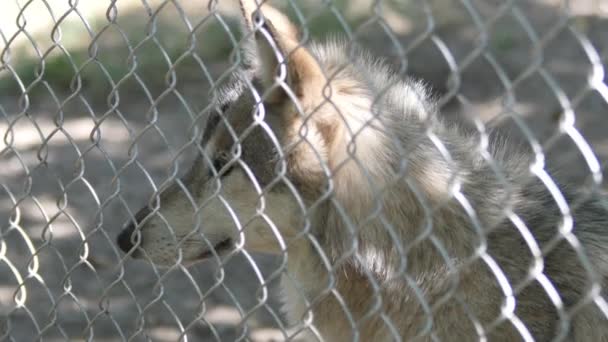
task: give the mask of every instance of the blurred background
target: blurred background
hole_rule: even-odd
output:
[[[238,254],[222,267],[211,261],[186,269],[159,270],[144,261],[125,260],[113,241],[132,213],[146,204],[155,189],[175,173],[181,174],[192,160],[196,129],[204,122],[214,87],[234,68],[234,51],[240,38],[237,1],[85,0],[4,0],[0,14],[0,339],[13,341],[48,340],[139,340],[172,341],[187,337],[194,341],[248,339],[254,341],[282,340],[284,323],[276,293],[279,260],[269,256],[254,256],[255,264]],[[550,167],[560,169],[559,178],[584,189],[593,187],[592,171],[604,171],[608,158],[608,89],[604,69],[608,56],[608,0],[514,0],[390,0],[272,1],[287,12],[315,40],[337,35],[361,45],[387,60],[406,77],[420,78],[432,88],[445,118],[474,126],[481,123],[501,129],[523,146],[539,143]],[[561,128],[573,118],[582,138],[576,142]],[[265,298],[256,269],[268,280],[270,298]]]

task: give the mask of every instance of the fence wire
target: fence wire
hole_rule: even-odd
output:
[[[9,341],[58,340],[141,341],[411,340],[489,339],[598,340],[607,336],[608,225],[604,175],[608,153],[608,91],[605,67],[608,56],[608,1],[493,1],[459,0],[448,1],[338,0],[272,2],[289,16],[301,32],[297,40],[281,40],[281,22],[266,27],[267,13],[243,19],[238,1],[131,0],[121,1],[16,0],[4,3],[0,21],[0,161],[0,338]],[[322,70],[324,82],[316,83],[315,108],[296,107],[301,126],[286,134],[277,130],[275,97],[288,95],[292,100],[303,96],[288,62],[269,80],[251,81],[245,69],[275,58],[300,61],[302,47],[338,36],[344,52],[313,58],[332,60],[334,70]],[[125,254],[115,239],[132,221],[142,244]],[[220,130],[232,147],[220,157],[200,141]],[[348,137],[338,160],[327,160],[332,153],[314,139],[332,139],[341,133]],[[398,117],[420,119],[404,131],[394,130],[404,124],[385,120],[387,110]],[[314,132],[315,116],[332,112],[339,118]],[[275,48],[271,56],[247,56],[251,44]],[[224,236],[205,225],[226,226],[232,237],[229,251],[223,250]],[[249,230],[271,241],[273,248],[252,246]],[[260,168],[252,158],[266,153],[273,171]],[[391,71],[364,62],[373,57],[385,59]],[[401,87],[399,81],[412,76],[424,83]],[[308,65],[297,71],[304,80],[316,68]],[[237,111],[248,112],[245,122],[229,118]],[[190,265],[188,260],[205,254],[208,260]],[[431,89],[431,103],[420,99],[426,88]],[[373,150],[381,139],[391,151]],[[354,122],[348,111],[366,113]],[[336,84],[346,85],[341,94],[331,92]],[[517,148],[502,153],[501,145],[513,145]],[[499,252],[511,249],[512,255],[505,259]],[[299,138],[284,147],[288,135]],[[207,178],[203,196],[200,178]],[[247,101],[235,97],[251,93]]]

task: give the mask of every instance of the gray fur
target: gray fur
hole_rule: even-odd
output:
[[[289,249],[288,277],[283,280],[288,318],[296,325],[307,311],[293,296],[303,296],[313,304],[314,328],[308,328],[301,336],[329,341],[353,339],[349,318],[356,320],[360,341],[390,340],[394,331],[405,341],[414,338],[462,341],[484,337],[500,341],[520,340],[527,332],[537,341],[550,341],[565,327],[563,338],[576,341],[608,341],[608,321],[589,294],[592,285],[601,287],[600,297],[607,301],[608,271],[608,218],[605,199],[590,198],[577,201],[579,194],[562,187],[562,193],[569,204],[577,202],[572,211],[574,235],[567,241],[558,233],[563,218],[554,198],[543,183],[529,172],[533,157],[521,148],[515,148],[497,134],[493,134],[488,152],[503,174],[499,176],[481,154],[478,136],[443,121],[426,87],[419,82],[400,78],[384,63],[332,39],[326,43],[315,43],[307,47],[332,83],[353,83],[355,96],[368,96],[372,105],[373,119],[368,124],[385,143],[376,160],[383,165],[360,165],[360,185],[349,188],[347,201],[327,191],[332,182],[312,183],[289,170],[277,181],[279,166],[290,159],[280,161],[279,154],[289,156],[293,145],[285,142],[286,123],[281,113],[286,107],[265,102],[266,121],[280,145],[276,147],[270,133],[260,125],[250,131],[255,100],[247,85],[250,80],[260,94],[265,93],[250,71],[244,71],[223,94],[229,94],[219,101],[229,103],[224,117],[210,126],[204,142],[215,136],[215,154],[230,152],[235,142],[227,123],[240,138],[240,161],[268,193],[294,193],[309,209],[305,217],[294,218],[289,227],[277,227],[290,240]],[[199,204],[209,198],[209,167],[201,156],[185,182]],[[514,291],[515,318],[500,317],[506,298],[491,264],[496,263]],[[535,259],[516,225],[506,216],[509,212],[523,222],[543,252],[543,258]],[[195,229],[191,223],[172,223],[173,229],[208,238],[203,217]],[[544,276],[557,291],[565,307],[558,310],[539,279]],[[168,212],[180,206],[174,191],[163,197],[162,204]],[[158,246],[146,245],[146,232],[159,222],[142,226],[143,250],[152,252]],[[530,273],[535,263],[543,261],[539,274],[532,278]],[[307,226],[310,222],[310,236],[296,238]],[[369,196],[367,188],[373,189],[373,201],[358,200]],[[329,260],[331,271],[326,268],[321,252]],[[320,242],[321,250],[316,249],[310,239]],[[436,146],[431,135],[436,136],[443,146]],[[332,177],[339,179],[339,169],[337,165]],[[469,204],[474,212],[474,220],[466,209]],[[358,148],[367,142],[352,140]],[[299,282],[294,290],[291,279]],[[337,289],[336,293],[329,292],[332,285]],[[559,311],[568,315],[563,321]],[[581,260],[588,259],[589,269]],[[176,245],[184,250],[190,245]]]

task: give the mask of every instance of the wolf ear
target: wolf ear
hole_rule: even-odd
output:
[[[295,25],[282,13],[269,5],[265,4],[266,0],[239,0],[245,25],[249,31],[254,33],[255,41],[255,51],[253,51],[257,61],[256,71],[265,89],[269,89],[275,86],[267,100],[272,101],[279,101],[285,98],[286,93],[282,82],[300,99],[306,96],[320,96],[320,94],[313,94],[309,92],[321,89],[326,81],[322,71],[316,60],[298,39],[299,33]]]

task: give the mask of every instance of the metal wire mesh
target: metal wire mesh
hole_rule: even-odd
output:
[[[212,162],[199,143],[209,114],[221,108],[211,100],[220,97],[224,83],[245,63],[238,2],[158,0],[92,2],[48,0],[17,0],[5,3],[1,14],[0,97],[0,166],[0,336],[7,341],[53,340],[244,340],[267,341],[297,338],[304,329],[320,340],[327,340],[310,310],[295,325],[284,317],[278,295],[282,276],[301,293],[307,291],[290,272],[290,250],[271,256],[253,254],[238,242],[234,253],[188,267],[178,260],[168,269],[126,256],[116,245],[116,236],[141,207],[163,208],[156,196],[172,184],[194,202],[187,180],[179,182],[196,157]],[[360,331],[367,320],[377,319],[384,338],[399,339],[403,325],[417,324],[415,336],[441,339],[441,308],[468,304],[457,292],[468,264],[482,263],[494,276],[504,299],[494,320],[484,323],[471,311],[464,310],[480,340],[507,321],[524,340],[534,337],[516,311],[518,293],[535,283],[554,306],[556,340],[569,338],[575,314],[591,306],[607,324],[606,281],[607,231],[597,233],[597,249],[603,251],[604,268],[599,270],[574,231],[579,218],[572,214],[592,196],[605,197],[598,203],[606,210],[604,174],[608,152],[608,89],[604,70],[608,53],[608,1],[382,1],[378,0],[290,2],[275,3],[289,14],[302,32],[301,45],[339,32],[353,49],[360,46],[389,61],[401,79],[413,75],[431,86],[442,118],[468,127],[466,144],[495,171],[493,175],[509,194],[512,181],[490,150],[491,127],[499,126],[515,143],[531,149],[530,173],[520,175],[538,180],[553,204],[552,209],[530,203],[531,210],[548,210],[555,216],[553,234],[541,243],[507,200],[496,217],[512,222],[512,232],[529,255],[527,272],[514,283],[503,261],[494,260],[488,240],[488,222],[478,207],[479,202],[509,198],[491,194],[471,199],[457,173],[449,175],[444,190],[460,206],[476,236],[470,257],[456,260],[432,221],[438,210],[419,196],[420,207],[429,218],[414,238],[405,240],[380,204],[354,218],[329,185],[311,203],[300,196],[301,185],[291,181],[285,155],[261,194],[270,196],[272,186],[281,183],[296,198],[306,220],[297,237],[313,246],[328,277],[310,280],[322,284],[318,295],[305,303],[320,308],[327,295],[339,302],[348,327],[344,340],[366,340]],[[372,298],[362,315],[351,314],[339,272],[347,273],[366,241],[356,238],[369,225],[380,225],[397,244],[389,244],[401,261],[393,260],[394,277],[417,302],[418,319],[395,322],[385,305],[392,298],[381,295],[385,284],[372,269],[360,268],[346,279],[363,278]],[[446,291],[433,302],[428,300],[423,283],[407,263],[415,246],[424,243],[442,257],[452,280]],[[560,268],[577,267],[585,275],[571,286],[585,287],[584,295],[570,304],[545,272],[548,255],[559,244],[566,244],[579,263],[550,266]],[[329,252],[317,232],[320,222],[314,218],[323,203],[331,203],[335,218],[347,229],[343,249]],[[430,123],[422,135],[447,166],[457,162],[452,143]],[[393,184],[373,189],[371,198],[381,198],[402,181],[415,190],[407,159],[394,160]],[[249,126],[262,130],[282,150],[261,106],[257,106]],[[259,178],[237,151],[230,161]],[[575,199],[563,194],[558,183],[582,190]],[[350,132],[354,142],[377,117]],[[261,205],[255,217],[272,222]],[[349,159],[358,158],[356,147],[348,148]],[[274,227],[275,238],[282,244],[281,227]],[[563,170],[557,175],[546,171],[553,168]],[[233,136],[239,147],[243,137]],[[605,216],[588,219],[605,222]],[[407,147],[397,155],[408,156]]]

